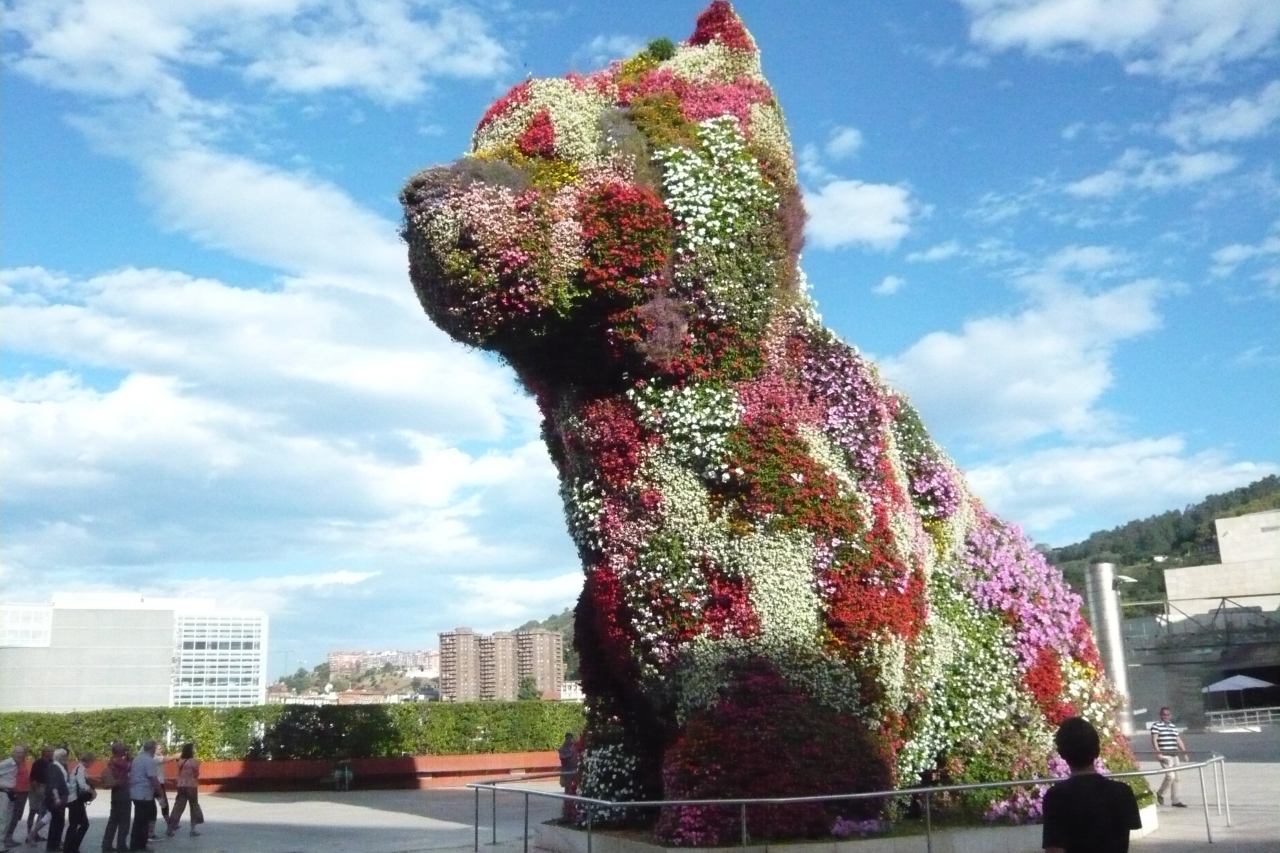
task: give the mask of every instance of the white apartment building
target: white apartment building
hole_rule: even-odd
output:
[[[51,604],[0,604],[0,711],[83,711],[109,708],[171,705],[227,707],[265,703],[268,622],[265,613],[221,611],[211,599],[148,599],[137,595],[89,595],[56,595]]]

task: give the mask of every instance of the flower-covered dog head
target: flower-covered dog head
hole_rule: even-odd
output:
[[[761,73],[757,48],[728,3],[717,0],[702,14],[687,44],[657,40],[636,56],[589,75],[524,81],[488,109],[474,134],[470,153],[452,165],[429,169],[412,178],[402,193],[411,277],[429,317],[457,340],[501,354],[529,382],[531,367],[540,380],[592,386],[621,375],[694,374],[735,354],[735,345],[756,340],[783,295],[794,291],[803,217],[790,145],[778,105]]]

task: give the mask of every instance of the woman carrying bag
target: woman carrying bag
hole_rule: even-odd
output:
[[[80,853],[80,845],[90,826],[85,807],[96,797],[96,791],[88,780],[87,767],[94,759],[94,754],[88,751],[78,754],[76,763],[70,769],[68,784],[68,795],[66,836],[62,848],[62,853]]]
[[[166,836],[172,836],[177,832],[185,806],[190,803],[190,836],[199,836],[196,827],[204,822],[203,813],[198,801],[198,783],[200,767],[200,761],[194,758],[194,744],[186,743],[182,748],[178,769],[177,794],[168,821]]]

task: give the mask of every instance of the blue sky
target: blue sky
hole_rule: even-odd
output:
[[[55,588],[200,595],[272,612],[274,669],[319,662],[328,648],[430,647],[447,627],[506,628],[571,605],[581,582],[533,407],[501,364],[449,342],[421,314],[407,280],[396,193],[413,171],[459,157],[487,104],[520,79],[595,68],[658,37],[687,38],[702,4],[328,0],[5,0],[3,23],[0,387],[0,593],[6,601],[44,601]],[[788,119],[811,214],[803,263],[826,322],[879,362],[994,509],[1054,545],[1280,471],[1280,145],[1280,6],[1273,1],[1001,0],[770,3],[737,3]]]

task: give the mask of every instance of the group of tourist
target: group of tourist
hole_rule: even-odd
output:
[[[176,834],[184,811],[190,806],[189,831],[193,837],[204,820],[198,797],[200,762],[194,756],[194,744],[184,744],[176,764],[176,798],[171,810],[169,803],[164,756],[155,740],[147,740],[135,757],[123,742],[113,743],[110,758],[99,768],[94,769],[95,755],[84,749],[73,757],[67,747],[42,746],[37,758],[29,762],[27,744],[14,745],[11,756],[0,762],[0,794],[5,796],[3,845],[6,850],[23,845],[15,837],[26,813],[25,844],[33,846],[43,843],[47,852],[78,853],[90,826],[85,807],[102,791],[109,791],[110,809],[101,847],[102,851],[152,851],[149,841],[158,839],[155,826],[162,815],[167,838]]]

